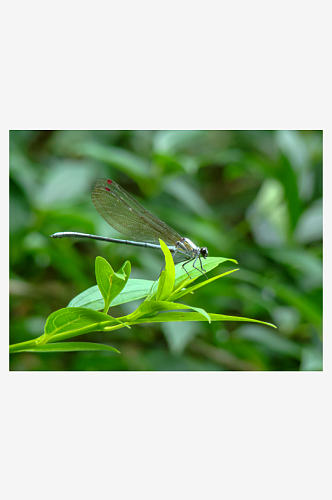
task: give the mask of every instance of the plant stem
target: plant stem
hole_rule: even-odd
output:
[[[41,338],[39,337],[38,339],[34,339],[32,340],[19,343],[15,344],[9,346],[9,351],[10,353],[19,352],[19,351],[24,350],[28,348],[33,348],[37,346],[41,342],[37,341]]]

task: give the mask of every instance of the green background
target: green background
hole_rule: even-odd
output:
[[[150,211],[199,245],[208,247],[210,255],[235,258],[239,263],[240,270],[205,287],[186,300],[188,304],[215,313],[249,317],[274,323],[279,329],[248,323],[176,323],[138,326],[109,333],[97,332],[75,339],[110,344],[122,353],[19,353],[10,356],[10,370],[322,370],[322,131],[10,131],[10,344],[41,336],[47,316],[52,312],[67,305],[74,296],[95,284],[94,261],[97,255],[104,256],[116,271],[126,259],[132,262],[132,278],[157,279],[163,262],[161,252],[87,240],[51,239],[49,235],[58,231],[74,231],[120,237],[100,216],[92,204],[90,195],[95,181],[101,177],[111,177],[128,191]],[[111,311],[115,317],[134,311],[135,304],[126,304]],[[235,267],[225,263],[208,276],[219,274]]]

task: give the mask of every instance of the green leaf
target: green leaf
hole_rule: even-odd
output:
[[[61,339],[61,340],[93,331],[103,331],[107,327],[116,325],[125,326],[120,320],[113,318],[106,314],[83,308],[64,308],[52,313],[48,318],[45,325],[45,343],[48,341],[54,342]]]
[[[104,300],[104,310],[105,314],[108,311],[110,302],[111,302],[110,297],[111,292],[112,288],[112,276],[114,275],[114,271],[108,262],[103,258],[97,255],[95,262],[95,272],[97,284],[102,295]]]
[[[16,351],[19,352],[57,352],[92,351],[111,351],[119,353],[121,352],[113,347],[107,345],[94,343],[84,342],[56,342],[58,343],[45,344],[41,346],[32,348],[22,349],[22,351]]]
[[[130,316],[127,317],[129,324],[140,323],[146,323],[165,322],[192,321],[210,321],[206,318],[203,318],[202,315],[195,312],[179,312],[175,311],[173,312],[169,312],[157,314],[154,316],[147,318],[142,317],[138,318],[132,323],[130,320]],[[210,313],[206,313],[212,321],[230,321],[251,322],[263,324],[276,328],[276,326],[270,323],[248,318]]]
[[[156,296],[157,301],[166,301],[173,291],[175,279],[175,270],[173,258],[169,249],[165,243],[160,239],[160,245],[165,257],[165,269],[161,273],[159,280],[158,288]]]
[[[194,286],[190,287],[184,289],[180,287],[178,287],[177,291],[176,289],[172,295],[171,294],[170,300],[177,300],[181,297],[193,292],[202,287],[220,278],[239,270],[240,269],[234,269],[214,277],[199,283]]]
[[[122,290],[125,286],[129,278],[131,267],[129,260],[125,263],[117,273],[115,273],[109,263],[104,259],[104,258],[97,256],[96,261],[95,268],[97,284],[104,299],[105,305],[104,310],[105,314],[108,311],[110,304],[113,300]]]
[[[190,309],[196,311],[200,315],[204,316],[207,321],[211,322],[209,314],[203,309],[178,303],[161,301],[145,301],[140,305],[136,311],[126,317],[126,321],[135,323],[142,321],[136,321],[145,316],[144,322],[149,322],[149,316],[153,317],[161,311],[174,311],[180,309]]]
[[[175,275],[175,286],[177,287],[184,282],[188,283],[192,283],[196,278],[202,277],[202,273],[197,269],[193,268],[193,266],[189,264],[186,267],[191,279],[188,278],[188,275],[182,266],[186,263],[180,262],[175,267],[176,272]],[[238,264],[236,260],[222,257],[208,257],[205,259],[203,259],[203,266],[206,272],[210,271],[222,263],[228,261]]]
[[[133,279],[129,279],[124,289],[111,301],[110,307],[112,307],[125,303],[143,298],[147,296],[155,282],[149,280]],[[71,300],[67,307],[80,307],[87,308],[98,311],[104,308],[104,301],[100,291],[97,285],[96,285],[86,290]]]
[[[89,288],[72,299],[66,307],[69,308],[76,307],[76,308],[80,307],[94,310],[98,311],[104,308],[105,304],[103,297],[99,289],[98,285]]]

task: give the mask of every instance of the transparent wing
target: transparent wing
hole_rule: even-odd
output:
[[[159,237],[168,245],[173,245],[182,238],[180,235],[168,225],[146,210],[128,193],[116,183],[109,179],[99,179],[95,185],[92,194],[92,200],[97,210],[109,225],[132,240],[159,244]]]

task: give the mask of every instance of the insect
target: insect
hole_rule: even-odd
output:
[[[190,276],[185,266],[191,262],[193,262],[192,266],[206,276],[201,259],[208,257],[208,251],[207,247],[198,247],[189,239],[181,236],[171,227],[149,212],[140,204],[124,189],[114,181],[109,179],[104,178],[97,181],[92,192],[92,200],[96,209],[109,225],[129,238],[129,240],[111,238],[76,232],[58,232],[50,236],[54,238],[72,237],[77,238],[86,238],[115,243],[131,245],[155,249],[160,249],[159,239],[164,241],[174,256],[178,254],[186,260],[182,266],[190,278]],[[200,263],[200,269],[195,266],[198,259]]]

